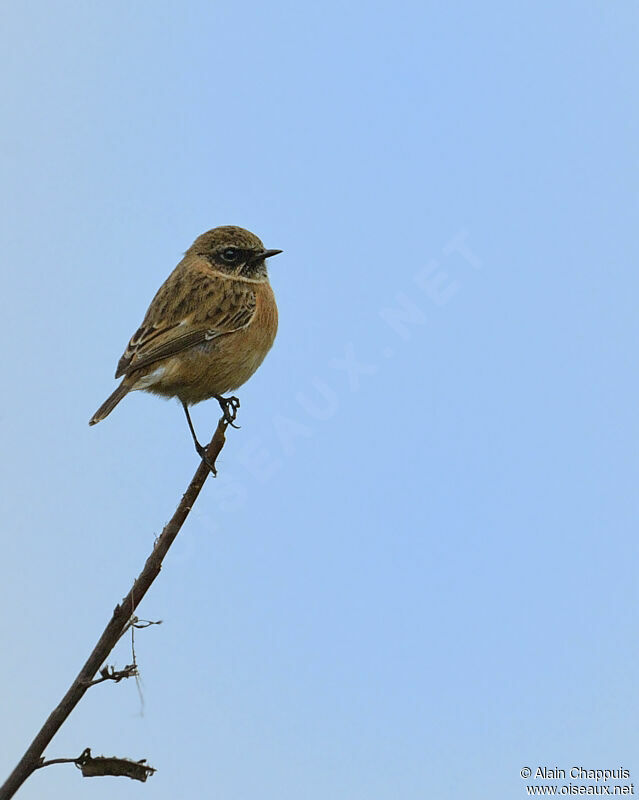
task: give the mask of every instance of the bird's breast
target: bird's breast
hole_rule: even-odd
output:
[[[257,288],[255,313],[246,327],[214,338],[162,362],[162,373],[157,369],[151,379],[136,387],[167,396],[176,396],[186,403],[192,404],[237,389],[251,377],[261,364],[272,346],[277,332],[278,322],[278,313],[273,291],[268,283],[262,283]]]

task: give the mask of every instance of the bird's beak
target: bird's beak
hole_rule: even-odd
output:
[[[271,249],[269,250],[264,250],[256,254],[252,260],[254,262],[260,261],[271,257],[281,253],[284,251],[277,249]]]

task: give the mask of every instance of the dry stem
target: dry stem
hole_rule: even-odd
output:
[[[26,780],[37,768],[53,763],[60,763],[68,760],[58,758],[45,763],[43,755],[45,749],[92,683],[95,676],[121,636],[127,629],[135,610],[160,572],[163,559],[180,530],[200,492],[209,473],[209,469],[202,461],[171,519],[164,528],[138,577],[127,595],[115,609],[111,618],[91,654],[57,707],[53,710],[5,783],[0,789],[0,800],[9,800]],[[219,422],[214,435],[207,448],[208,460],[214,465],[225,442],[226,421],[222,418]]]

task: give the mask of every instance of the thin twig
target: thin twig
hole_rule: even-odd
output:
[[[209,474],[209,469],[203,461],[196,471],[172,518],[164,528],[142,570],[126,597],[114,610],[111,618],[91,654],[59,704],[52,712],[0,790],[0,800],[9,800],[26,780],[42,763],[45,749],[90,686],[94,677],[123,633],[128,629],[133,613],[160,572],[163,559],[180,530],[199,494]],[[207,458],[213,466],[225,442],[226,421],[221,417],[212,439],[207,448]]]
[[[56,764],[68,763],[79,764],[81,763],[84,755],[84,753],[78,757],[74,758],[61,758],[46,760],[42,760],[37,764],[36,769],[45,767]]]
[[[107,666],[101,669],[100,672],[101,677],[88,682],[87,686],[93,686],[108,680],[112,680],[116,683],[125,678],[133,677],[138,675],[137,664],[126,665],[122,670],[116,670],[112,667]]]

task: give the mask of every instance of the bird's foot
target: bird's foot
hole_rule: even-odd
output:
[[[215,466],[208,457],[206,448],[202,446],[199,442],[195,442],[195,447],[198,454],[202,459],[205,464],[209,469],[214,477],[218,474]]]
[[[226,423],[232,427],[237,429],[241,426],[235,425],[235,420],[237,416],[237,412],[240,406],[240,402],[238,398],[233,396],[228,398],[226,398],[220,395],[214,395],[220,405],[223,413],[223,417]]]

